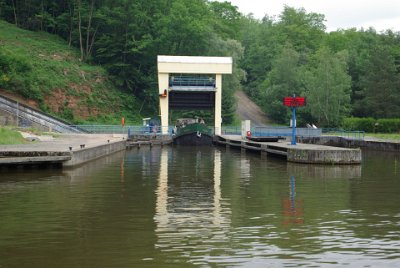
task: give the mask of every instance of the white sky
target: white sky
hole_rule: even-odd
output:
[[[390,29],[396,32],[400,31],[400,0],[311,0],[226,0],[238,7],[240,12],[244,14],[253,13],[254,17],[260,19],[266,14],[270,16],[278,16],[282,11],[285,4],[291,7],[299,8],[304,7],[307,13],[313,12],[325,15],[327,31],[334,31],[338,29],[346,29],[355,27],[358,29],[362,28],[367,29],[371,26],[379,32]],[[217,0],[222,2],[223,0]]]

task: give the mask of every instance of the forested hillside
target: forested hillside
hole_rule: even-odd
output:
[[[278,18],[265,17],[262,21],[243,14],[228,2],[215,2],[203,0],[62,0],[58,1],[42,0],[0,0],[0,18],[23,28],[35,31],[43,31],[62,37],[70,46],[78,49],[80,61],[104,66],[112,83],[122,91],[130,94],[156,115],[157,107],[152,101],[157,101],[156,56],[161,54],[178,55],[233,56],[234,60],[234,75],[224,77],[223,117],[226,124],[233,121],[234,101],[233,92],[241,86],[275,122],[286,123],[290,112],[281,104],[283,96],[295,94],[307,96],[307,106],[299,110],[299,118],[303,123],[312,122],[318,125],[331,127],[340,125],[344,117],[350,116],[384,118],[400,117],[400,33],[388,31],[379,34],[373,28],[361,30],[352,29],[326,33],[323,14],[309,13],[303,9],[286,8]],[[7,52],[1,52],[0,58],[7,57]]]
[[[5,95],[21,102],[76,123],[91,122],[105,123],[120,122],[121,117],[126,117],[127,121],[134,122],[141,121],[140,114],[137,108],[140,103],[134,96],[116,88],[103,68],[83,63],[79,60],[79,53],[75,48],[71,48],[59,37],[43,32],[33,32],[22,29],[0,20],[0,94]]]

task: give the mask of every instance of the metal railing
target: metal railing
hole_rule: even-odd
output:
[[[283,137],[292,136],[292,128],[288,127],[280,127],[268,126],[266,127],[255,127],[251,128],[251,135],[255,137],[281,136]],[[322,129],[299,128],[296,128],[296,136],[301,137],[317,137],[322,135]],[[241,126],[223,126],[222,129],[222,135],[241,135]]]
[[[241,135],[241,127],[239,126],[224,126],[223,125],[221,134],[224,135]]]
[[[211,77],[193,76],[170,76],[169,82],[169,86],[172,87],[215,87],[215,78]]]
[[[329,135],[336,136],[348,139],[360,140],[364,140],[365,138],[365,132],[363,131],[351,131],[340,129],[339,129],[326,128],[322,130],[323,135]]]
[[[63,120],[47,114],[15,101],[4,96],[0,96],[0,109],[18,118],[18,124],[20,119],[22,119],[21,123],[22,122],[29,122],[37,124],[50,129],[53,131],[65,133],[80,133],[85,132],[77,127],[73,127],[67,122]]]
[[[158,126],[146,126],[124,125],[126,126],[118,125],[75,125],[80,129],[82,129],[89,133],[98,134],[109,134],[144,135],[163,135],[162,127]],[[168,134],[172,134],[172,127],[167,127],[166,130]]]
[[[288,127],[256,127],[252,129],[252,136],[278,136],[287,137],[292,135],[292,128]],[[317,137],[322,135],[322,129],[302,128],[296,128],[296,136],[299,137]]]

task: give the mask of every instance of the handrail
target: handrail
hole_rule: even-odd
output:
[[[194,87],[198,86],[209,87],[215,87],[215,78],[211,77],[200,77],[180,76],[171,76],[169,80],[169,86],[172,87],[177,86],[184,87],[182,86],[189,87],[194,86]]]
[[[28,106],[6,97],[0,95],[0,109],[1,109],[22,119],[48,127],[52,127],[55,131],[62,132],[67,132],[80,133],[85,132],[84,130],[74,127],[69,123],[67,121],[63,120],[51,115],[49,115]]]
[[[53,119],[68,125],[72,125],[70,123],[64,120],[52,115],[44,113],[39,110],[32,107],[28,106],[24,104],[9,98],[2,95],[1,97],[0,95],[0,102],[2,98],[7,100],[8,101],[23,107],[45,116]]]
[[[349,139],[362,140],[364,140],[365,136],[365,132],[363,131],[346,130],[342,129],[332,128],[324,128],[322,131],[323,134],[328,135],[326,134],[331,134],[337,136]]]

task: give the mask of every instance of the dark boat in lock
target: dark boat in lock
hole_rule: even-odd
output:
[[[199,146],[200,145],[211,145],[213,141],[213,136],[212,129],[208,128],[202,119],[198,118],[182,118],[177,120],[174,129],[173,143],[177,145]]]

